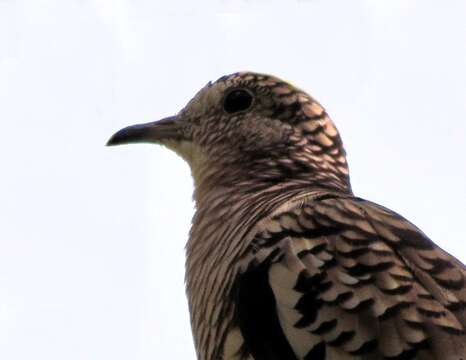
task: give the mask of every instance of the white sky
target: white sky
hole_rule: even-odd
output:
[[[308,91],[324,104],[341,131],[349,156],[353,187],[356,194],[395,209],[423,229],[432,239],[464,261],[466,257],[466,161],[466,5],[464,1],[389,0],[318,0],[284,1],[186,1],[158,2],[150,0],[42,0],[28,1],[0,0],[0,266],[0,359],[45,359],[49,360],[132,359],[194,359],[184,288],[184,247],[193,210],[191,181],[187,165],[167,150],[147,145],[112,148],[103,147],[110,134],[126,125],[158,119],[177,112],[203,84],[224,74],[245,69],[275,74]]]

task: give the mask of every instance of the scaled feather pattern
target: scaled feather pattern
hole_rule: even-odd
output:
[[[213,83],[208,83],[177,115],[155,122],[127,127],[117,132],[109,141],[109,146],[143,141],[162,144],[176,152],[189,163],[194,178],[196,211],[187,247],[186,282],[193,334],[198,360],[389,359],[466,360],[466,268],[461,262],[437,246],[417,227],[393,211],[353,195],[346,156],[339,133],[323,107],[307,93],[273,76],[249,72],[240,72],[222,77]]]

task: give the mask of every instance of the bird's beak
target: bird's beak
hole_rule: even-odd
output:
[[[148,123],[129,126],[122,129],[117,132],[108,140],[107,145],[108,146],[136,143],[163,143],[164,141],[175,140],[182,140],[182,135],[180,130],[179,121],[176,116],[171,116],[158,121]]]

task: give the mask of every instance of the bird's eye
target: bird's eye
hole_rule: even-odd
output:
[[[246,110],[251,106],[253,99],[252,94],[248,91],[241,89],[236,89],[227,94],[224,100],[223,106],[225,111],[228,113],[233,113]]]

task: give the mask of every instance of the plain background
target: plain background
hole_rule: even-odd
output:
[[[168,150],[148,145],[106,148],[104,144],[113,132],[129,124],[151,121],[177,112],[206,82],[235,71],[246,69],[275,74],[310,92],[326,107],[342,134],[348,152],[354,193],[394,209],[410,219],[444,248],[466,261],[466,160],[466,1],[399,0],[236,1],[66,0],[0,1],[0,359],[61,359],[194,359],[184,288],[184,247],[193,211],[192,184],[187,165]]]

